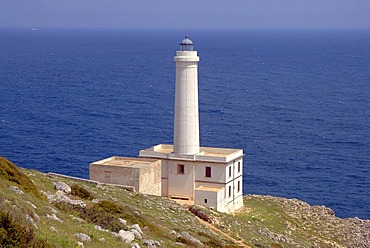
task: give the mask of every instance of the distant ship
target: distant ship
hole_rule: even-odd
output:
[[[38,31],[40,29],[32,27],[31,26],[31,31]]]

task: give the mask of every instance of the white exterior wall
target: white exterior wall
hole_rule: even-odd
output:
[[[162,196],[168,197],[168,160],[162,159],[161,177],[162,185]]]
[[[203,206],[211,208],[217,209],[219,197],[217,191],[196,190],[195,190],[195,197],[194,204]],[[207,203],[206,204],[205,199],[207,199]]]
[[[162,191],[161,190],[161,162],[159,161],[154,163],[153,163],[149,166],[141,167],[139,170],[139,188],[138,192],[145,194],[156,195],[161,195]]]
[[[194,162],[182,161],[177,161],[170,160],[168,163],[168,197],[176,197],[180,196],[183,197],[187,197],[191,200],[194,200],[194,190],[195,186],[194,183],[195,179],[194,177],[195,171],[194,166]],[[178,165],[180,164],[184,165],[184,174],[178,174]]]
[[[179,154],[194,154],[199,153],[199,124],[198,101],[198,64],[199,58],[196,51],[177,51],[174,59],[176,63],[176,76],[175,109],[174,132],[174,153]]]
[[[225,190],[221,189],[217,191],[197,190],[195,190],[195,200],[194,204],[199,205],[201,205],[207,207],[212,208],[220,212],[228,212],[227,206],[225,203],[224,191]],[[207,203],[205,203],[205,199],[207,199]]]
[[[200,162],[196,162],[196,166],[195,179],[197,181],[205,182],[209,182],[226,183],[225,168],[225,164],[221,163],[214,163]],[[207,177],[205,176],[206,168],[207,167],[211,167],[211,177]]]

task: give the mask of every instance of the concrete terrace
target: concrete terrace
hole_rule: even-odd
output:
[[[203,161],[212,162],[228,162],[243,156],[243,149],[220,148],[204,147],[200,147],[200,152],[196,154],[192,155],[184,154],[177,154],[173,153],[173,145],[169,144],[160,144],[140,151],[140,156],[157,158],[161,158],[174,159]]]
[[[107,166],[127,167],[138,168],[149,165],[158,160],[156,159],[139,158],[125,157],[114,156],[109,158],[108,158],[91,163],[94,165]]]

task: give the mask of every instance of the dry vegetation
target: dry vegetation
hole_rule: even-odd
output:
[[[98,185],[19,168],[4,158],[0,157],[0,247],[75,247],[80,240],[75,234],[82,233],[91,236],[91,242],[84,242],[84,247],[131,247],[124,243],[114,234],[121,230],[127,230],[137,223],[143,231],[142,239],[135,238],[134,242],[143,247],[148,247],[148,240],[157,241],[161,247],[177,247],[182,245],[186,247],[239,247],[229,238],[231,237],[253,247],[370,247],[370,222],[356,218],[350,219],[336,218],[332,210],[322,206],[311,206],[299,200],[264,196],[250,195],[245,197],[245,209],[233,215],[223,214],[198,206],[182,206],[166,198],[137,194],[118,187]],[[71,186],[70,199],[83,201],[83,206],[60,202],[50,203],[45,195],[55,193],[54,182],[64,182]],[[216,233],[199,222],[195,215],[199,216],[221,231]],[[125,220],[128,224],[123,224],[121,220]]]

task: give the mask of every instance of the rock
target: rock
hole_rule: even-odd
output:
[[[99,225],[95,225],[94,227],[95,229],[100,231],[109,232],[109,230],[105,229],[104,229],[100,226]]]
[[[51,226],[50,229],[52,231],[58,233],[58,230],[53,226]]]
[[[33,213],[33,218],[37,223],[40,219],[39,215],[38,215],[35,213]]]
[[[38,229],[38,227],[35,222],[33,218],[29,215],[27,213],[26,218],[26,220],[30,222],[34,227],[36,229]]]
[[[27,203],[30,205],[31,205],[32,208],[37,209],[37,208],[34,204],[29,201],[24,201]]]
[[[46,217],[60,222],[62,223],[64,221],[62,220],[57,217],[55,213],[54,213],[50,215],[48,214],[47,213]]]
[[[131,246],[131,248],[140,248],[140,245],[139,244],[135,242],[136,243],[132,243]]]
[[[50,203],[64,202],[69,204],[72,205],[76,205],[81,207],[84,208],[86,207],[86,204],[81,200],[73,200],[68,197],[68,195],[67,197],[63,191],[58,190],[54,195],[53,195],[46,193],[47,198]]]
[[[84,220],[78,217],[76,217],[72,215],[69,216],[73,219],[72,220],[78,221],[76,222],[82,223]]]
[[[83,248],[84,246],[84,244],[83,243],[78,241],[77,243],[77,247],[79,247]]]
[[[75,235],[80,241],[85,242],[91,242],[91,237],[89,235],[82,233],[76,233]]]
[[[20,189],[18,188],[20,187],[15,186],[11,186],[8,188],[16,193],[22,195],[20,194],[24,194],[24,192]]]
[[[123,225],[126,226],[127,225],[127,221],[121,218],[119,218],[119,222]]]
[[[49,206],[48,206],[45,208],[53,213],[57,214],[59,212],[57,210]]]
[[[187,232],[183,231],[185,232],[181,232],[182,237],[183,237],[188,240],[191,241],[191,242],[202,246],[203,244],[197,239],[192,236]]]
[[[70,194],[71,193],[71,189],[70,186],[63,182],[56,182],[58,183],[54,183],[54,188],[59,191],[61,191],[67,194]]]
[[[210,223],[212,223],[216,222],[215,218],[212,216],[208,214],[204,211],[204,207],[195,205],[190,205],[192,206],[189,206],[188,210],[193,213],[193,214],[206,221]]]
[[[106,241],[105,238],[101,238],[100,237],[99,242],[105,242]]]
[[[142,236],[140,232],[135,229],[132,229],[130,232],[134,234],[135,238],[139,240],[142,239]]]
[[[131,226],[131,229],[135,229],[136,230],[141,234],[143,234],[143,233],[139,225],[137,224],[135,224]]]
[[[118,234],[118,237],[121,238],[122,241],[126,243],[131,243],[135,238],[134,234],[132,232],[128,231],[120,230]]]
[[[184,244],[179,242],[175,242],[174,245],[174,247],[184,246]]]
[[[144,240],[143,243],[146,247],[151,248],[153,248],[160,247],[160,243],[158,241],[150,240]]]
[[[335,212],[330,208],[326,207],[326,213],[332,216],[335,216]]]

